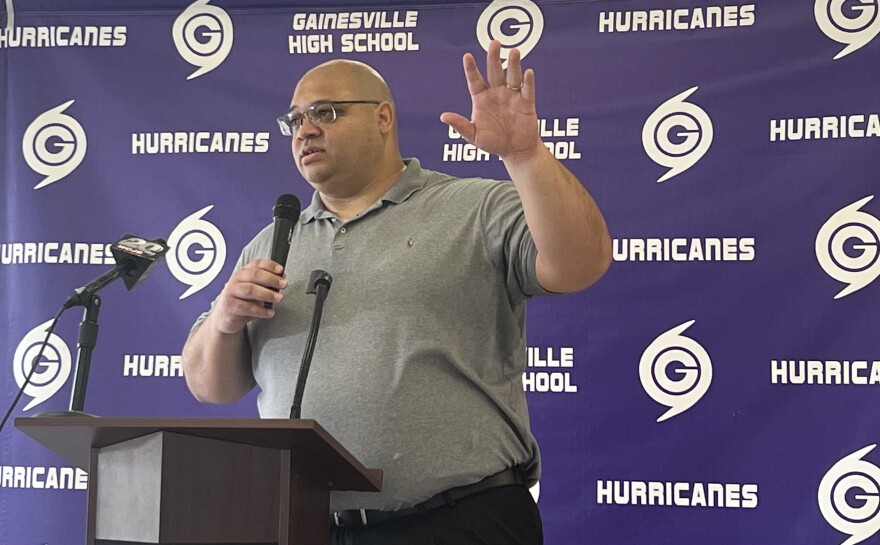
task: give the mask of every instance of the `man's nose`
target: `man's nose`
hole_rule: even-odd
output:
[[[321,129],[308,118],[308,116],[304,116],[301,124],[296,130],[296,137],[300,139],[304,139],[315,135],[320,133]]]

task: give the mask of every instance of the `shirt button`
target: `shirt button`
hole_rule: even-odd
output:
[[[345,234],[347,230],[345,229],[347,228],[344,227],[340,228],[340,232],[343,234]]]

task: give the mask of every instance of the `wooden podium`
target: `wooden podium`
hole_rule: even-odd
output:
[[[16,418],[15,426],[76,466],[89,471],[87,545],[167,544],[171,545],[218,544],[328,545],[329,537],[329,496],[331,490],[378,491],[382,485],[382,470],[365,468],[314,420],[120,418],[66,417]]]

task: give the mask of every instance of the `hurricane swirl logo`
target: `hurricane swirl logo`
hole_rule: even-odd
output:
[[[488,51],[489,44],[493,40],[498,40],[501,45],[501,53],[502,67],[506,68],[510,52],[513,48],[518,48],[523,59],[535,47],[542,35],[544,24],[543,15],[538,6],[529,0],[496,0],[487,6],[480,16],[477,25],[477,38],[484,50]]]
[[[877,446],[873,444],[863,448],[843,458],[833,465],[821,480],[818,491],[818,501],[821,513],[827,522],[837,530],[850,536],[840,545],[852,545],[864,541],[880,531],[880,467],[862,459]]]
[[[814,12],[817,23],[821,31],[829,38],[846,46],[833,58],[837,60],[863,47],[877,36],[880,32],[880,0],[816,0],[814,6]]]
[[[39,362],[34,362],[51,323],[49,320],[37,326],[27,333],[18,345],[13,356],[13,372],[15,380],[19,388],[23,386],[28,375],[36,363],[37,368],[23,393],[33,399],[22,410],[27,411],[47,401],[66,383],[71,371],[71,353],[66,343],[57,334],[50,335],[47,345]]]
[[[860,210],[867,203],[873,199],[872,194],[843,208],[830,217],[821,228],[816,238],[815,249],[817,259],[824,271],[833,278],[848,285],[833,298],[839,299],[863,288],[880,276],[880,219]]]
[[[6,23],[5,28],[7,32],[11,32],[14,27],[14,11],[13,0],[5,0],[6,12]]]
[[[26,129],[22,143],[22,149],[25,160],[32,170],[46,177],[33,188],[39,189],[63,179],[79,166],[86,154],[87,142],[85,131],[78,121],[64,112],[75,100],[70,100],[39,115]]]
[[[689,409],[701,399],[708,389],[712,378],[712,369],[711,360],[708,353],[699,343],[683,334],[696,320],[691,320],[669,330],[657,337],[642,354],[639,367],[639,372],[642,385],[647,394],[658,403],[670,408],[656,420],[662,422]]]
[[[213,224],[201,218],[212,209],[214,205],[209,205],[184,219],[172,232],[168,241],[169,251],[166,255],[168,267],[174,277],[190,287],[179,298],[181,300],[203,289],[215,279],[225,264],[226,256],[226,242],[220,230]]]
[[[231,50],[233,42],[233,27],[231,19],[223,9],[209,4],[209,0],[197,0],[185,9],[176,19],[172,31],[174,43],[183,60],[199,68],[188,76],[186,80],[191,80],[215,69],[225,60]]]
[[[654,162],[670,169],[657,182],[663,182],[689,169],[703,157],[711,145],[713,138],[713,126],[710,118],[704,109],[685,100],[699,88],[695,86],[665,102],[648,117],[643,128],[642,138],[644,150]]]

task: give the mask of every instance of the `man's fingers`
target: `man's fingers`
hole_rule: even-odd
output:
[[[270,260],[257,260],[234,272],[228,284],[233,284],[246,283],[255,284],[278,290],[287,287],[287,280],[280,275],[281,270],[281,266]]]
[[[466,141],[473,143],[474,129],[471,121],[459,114],[451,112],[444,112],[440,117],[441,122],[447,124],[460,134]]]
[[[463,57],[463,66],[468,87],[469,92],[471,95],[475,95],[483,91],[488,87],[476,64],[474,57],[470,53],[466,53]]]
[[[242,269],[254,269],[252,268],[262,269],[280,275],[283,270],[283,266],[270,259],[257,259],[252,261],[245,265]]]
[[[523,77],[523,81],[521,93],[523,98],[535,104],[536,85],[535,87],[535,77],[533,69],[529,68],[526,71]]]
[[[500,57],[500,44],[497,40],[493,40],[490,44],[487,53],[487,65],[486,67],[487,79],[491,87],[500,87],[506,84],[505,76]]]
[[[258,284],[246,282],[239,282],[227,284],[226,291],[228,295],[235,299],[239,300],[276,303],[281,300],[282,296],[280,292],[265,286]]]
[[[508,59],[508,65],[506,73],[502,66],[500,41],[494,40],[489,44],[487,52],[486,79],[482,75],[472,54],[466,53],[463,57],[463,65],[469,92],[473,96],[491,87],[500,87],[504,86],[518,92],[524,90],[529,83],[527,80],[530,69],[524,74],[522,68],[520,51],[516,48],[511,50]],[[529,95],[525,98],[534,98],[534,87],[528,91]],[[531,79],[532,85],[534,81],[532,72]]]
[[[226,309],[228,315],[234,319],[241,319],[245,323],[254,318],[271,318],[275,313],[274,309],[267,308],[261,303],[239,299],[230,299]]]
[[[228,284],[221,293],[216,307],[211,315],[217,329],[225,333],[235,333],[241,331],[252,319],[265,319],[273,317],[275,313],[274,309],[265,308],[265,304],[254,299],[254,295],[242,290],[242,284]],[[271,297],[273,303],[278,301],[279,294],[258,286],[256,287],[273,295]],[[248,294],[247,297],[239,297],[241,293]]]
[[[524,83],[521,64],[521,55],[518,49],[512,49],[509,55],[507,71],[505,80],[507,87],[517,91],[522,90]]]
[[[221,308],[221,312],[226,316],[228,321],[238,321],[245,317],[245,322],[252,318],[267,318],[275,314],[265,307],[264,303],[279,303],[284,296],[279,292],[288,286],[288,281],[278,274],[281,268],[278,264],[270,260],[255,260],[234,272],[224,287],[219,303]]]

